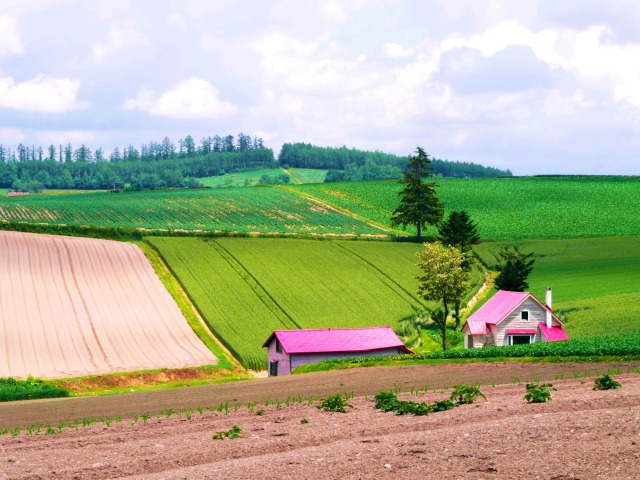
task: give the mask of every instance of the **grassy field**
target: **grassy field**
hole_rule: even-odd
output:
[[[636,178],[611,177],[559,178],[529,178],[465,179],[444,178],[435,180],[440,186],[437,190],[439,198],[445,203],[446,211],[466,210],[477,223],[482,240],[517,240],[528,239],[598,237],[638,234],[640,222],[640,209],[628,207],[640,204],[640,181]],[[398,193],[401,186],[396,180],[384,181],[333,183],[295,186],[295,189],[379,223],[390,226],[389,217],[398,204]],[[435,229],[428,228],[425,235],[435,235]],[[415,234],[415,230],[406,230],[410,234]]]
[[[292,168],[288,170],[288,171],[293,181],[290,183],[297,184],[321,183],[325,180],[328,170],[313,169],[297,168]]]
[[[248,189],[240,188],[143,191],[117,193],[99,192],[73,195],[41,196],[37,195],[12,198],[0,198],[0,220],[36,223],[97,226],[106,227],[140,227],[152,229],[205,230],[211,231],[308,234],[380,234],[381,230],[309,199],[282,189],[262,187]]]
[[[566,322],[566,330],[571,338],[577,338],[622,333],[640,333],[640,236],[563,240],[545,240],[502,243],[487,242],[477,246],[475,250],[485,264],[492,266],[497,263],[496,255],[504,245],[518,245],[522,253],[534,252],[534,269],[529,279],[530,291],[540,299],[544,299],[546,286],[551,286],[553,290],[553,308]]]
[[[206,186],[215,188],[222,187],[234,187],[255,186],[262,175],[274,176],[283,173],[282,169],[276,168],[278,169],[262,169],[245,172],[229,173],[224,175],[199,178],[197,179]]]
[[[430,307],[417,294],[417,271],[415,255],[421,245],[407,243],[375,242],[318,241],[287,239],[220,238],[206,241],[194,238],[148,237],[148,241],[158,250],[212,329],[221,340],[247,367],[264,369],[266,365],[262,344],[274,329],[349,327],[385,325],[397,326],[399,320],[413,314],[415,309]],[[483,277],[477,277],[472,288],[477,289]]]

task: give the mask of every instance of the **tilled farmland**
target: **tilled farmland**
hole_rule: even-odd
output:
[[[0,369],[0,377],[16,376],[61,377],[165,367],[182,367],[216,363],[216,359],[195,335],[139,248],[132,244],[111,241],[2,231],[0,235]]]
[[[357,372],[330,372],[277,379],[265,379],[217,387],[237,396],[238,406],[231,402],[229,409],[173,410],[168,396],[164,398],[165,410],[151,414],[63,429],[61,433],[24,433],[0,436],[0,478],[24,479],[45,478],[74,479],[119,478],[178,479],[191,478],[303,478],[326,479],[349,478],[396,478],[407,475],[417,478],[503,478],[524,479],[545,478],[635,479],[640,461],[640,374],[615,375],[622,385],[619,390],[593,391],[593,376],[559,380],[562,375],[593,373],[606,365],[521,365],[451,365],[438,375],[439,366],[361,369]],[[271,392],[291,393],[296,387],[325,384],[325,396],[369,382],[367,391],[380,391],[391,384],[394,376],[405,391],[398,396],[405,400],[434,402],[449,397],[451,389],[444,386],[472,377],[483,383],[505,377],[510,372],[525,381],[534,377],[554,383],[551,402],[531,405],[524,401],[525,386],[520,381],[480,386],[487,399],[426,416],[396,415],[376,410],[371,395],[349,398],[348,414],[319,411],[318,400],[277,401],[240,403],[272,386]],[[176,404],[198,394],[195,388],[159,393],[172,396]],[[49,403],[71,404],[75,399],[23,403],[28,408]],[[406,388],[410,382],[431,381],[426,391]],[[233,431],[239,431],[239,438],[213,439],[216,433]],[[106,397],[91,400],[106,404],[114,400]]]

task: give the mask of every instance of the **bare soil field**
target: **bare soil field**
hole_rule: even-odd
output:
[[[161,479],[275,478],[290,479],[394,478],[539,479],[637,479],[640,465],[640,374],[613,375],[623,385],[619,390],[593,391],[593,377],[581,376],[605,370],[607,365],[565,364],[501,364],[460,365],[372,368],[257,380],[224,385],[159,392],[165,408],[178,406],[184,399],[208,391],[210,401],[233,393],[239,403],[271,391],[283,394],[314,392],[329,394],[365,390],[369,394],[349,399],[353,407],[347,414],[323,412],[307,401],[253,406],[230,404],[229,412],[192,410],[191,415],[155,413],[145,420],[139,416],[134,426],[130,417],[110,424],[96,423],[86,427],[65,428],[61,434],[0,436],[0,478],[23,479],[49,478],[66,479],[130,478]],[[420,388],[428,384],[428,393],[402,393],[399,398],[431,402],[448,397],[451,390],[442,388],[474,377],[482,383],[503,379],[508,383],[482,386],[487,399],[424,417],[400,416],[375,410],[371,394],[397,385],[405,390],[410,383]],[[511,381],[517,374],[522,382],[535,378],[551,381],[558,390],[552,392],[552,400],[544,404],[528,404],[524,401],[525,385]],[[115,398],[126,409],[135,394],[113,397],[27,402],[19,404],[34,412],[33,406],[50,404],[71,405],[78,400],[98,402],[107,408]],[[213,434],[236,425],[242,429],[242,438],[215,440]],[[5,421],[13,405],[1,405],[0,422]],[[612,365],[608,368],[637,369],[638,363]],[[138,405],[139,412],[156,404],[147,397],[147,403]],[[81,415],[89,404],[75,404],[76,413]]]
[[[0,231],[0,377],[26,377],[30,375],[49,378],[168,367],[174,368],[217,363],[216,359],[191,330],[179,309],[156,275],[143,253],[134,244],[94,239]]]

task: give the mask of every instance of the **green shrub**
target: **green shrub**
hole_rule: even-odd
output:
[[[526,392],[524,398],[528,403],[545,403],[551,399],[550,389],[556,390],[551,383],[541,384],[531,384],[527,383],[526,386]]]
[[[51,398],[66,397],[71,394],[68,390],[61,388],[56,385],[37,378],[29,377],[25,380],[18,380],[12,377],[0,378],[0,402],[14,401],[32,399]]]
[[[321,400],[317,408],[323,411],[336,412],[343,413],[347,413],[347,408],[353,408],[353,406],[347,402],[346,398],[339,394],[335,394]]]
[[[608,373],[604,375],[596,378],[594,384],[593,390],[603,390],[616,389],[621,387],[620,383],[613,379]]]
[[[231,439],[236,439],[242,437],[242,430],[239,426],[235,425],[231,429],[219,431],[215,433],[212,437],[212,439],[224,439],[225,437]]]
[[[486,397],[480,390],[476,385],[472,386],[462,384],[455,387],[450,397],[450,400],[455,402],[458,405],[466,404],[470,404],[474,402],[479,396],[486,400]]]

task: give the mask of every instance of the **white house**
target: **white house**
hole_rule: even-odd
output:
[[[495,295],[473,314],[469,318],[462,330],[465,335],[465,348],[476,348],[488,346],[498,346],[567,340],[568,337],[559,318],[552,312],[552,295],[551,288],[547,288],[546,295],[546,305],[542,303],[529,292],[515,292],[499,290]]]

